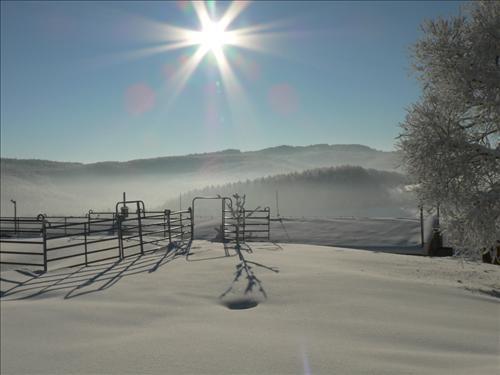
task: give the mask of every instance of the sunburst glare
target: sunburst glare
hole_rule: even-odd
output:
[[[171,30],[176,30],[177,38],[170,35],[171,45],[175,43],[180,44],[180,48],[187,46],[198,45],[198,49],[182,68],[175,74],[176,82],[174,93],[177,94],[181,91],[191,75],[207,54],[211,53],[215,56],[214,60],[218,66],[225,88],[229,95],[239,93],[233,92],[234,88],[240,86],[225,56],[224,48],[231,47],[244,47],[239,41],[239,34],[238,30],[228,30],[231,24],[248,5],[247,1],[235,1],[231,3],[222,17],[218,20],[212,18],[209,13],[205,2],[192,1],[192,4],[201,27],[198,31],[178,28],[170,29]]]
[[[200,64],[207,58],[218,67],[225,94],[231,105],[245,100],[245,94],[242,86],[238,81],[237,75],[231,65],[238,65],[234,58],[234,50],[239,48],[263,53],[276,54],[276,48],[269,48],[265,43],[284,35],[274,31],[284,26],[283,21],[261,24],[246,25],[240,28],[232,28],[232,24],[249,5],[250,1],[234,1],[228,5],[224,13],[219,18],[215,14],[215,2],[192,1],[190,4],[199,25],[197,29],[190,29],[167,23],[163,23],[135,15],[133,17],[134,24],[140,27],[139,32],[143,35],[148,35],[148,39],[159,43],[155,45],[100,57],[92,62],[93,65],[107,65],[145,58],[153,55],[169,53],[173,51],[195,47],[194,51],[177,69],[173,69],[169,74],[168,91],[169,99],[164,103],[167,107],[174,102],[176,98],[182,91]]]
[[[216,51],[220,50],[223,46],[231,42],[231,34],[227,32],[221,22],[215,22],[211,21],[204,25],[202,31],[192,35],[192,40],[195,44],[199,44],[201,48],[206,49],[210,51]]]

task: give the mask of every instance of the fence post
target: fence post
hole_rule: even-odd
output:
[[[166,230],[167,211],[168,210],[164,210],[163,221],[163,229],[164,229],[163,233],[163,237],[165,238],[167,237]]]
[[[225,207],[226,203],[225,202],[225,198],[222,198],[222,222],[221,231],[222,243],[225,243]]]
[[[245,235],[246,217],[247,213],[246,215],[246,211],[247,210],[243,209],[243,226],[242,224],[243,229],[242,234],[243,238],[243,242],[245,242]]]
[[[180,227],[181,241],[184,241],[184,236],[183,223],[182,214],[182,210],[179,211]]]
[[[139,235],[140,243],[141,255],[145,254],[144,253],[143,239],[142,228],[141,214],[140,212],[139,203],[137,203],[137,212],[139,231]]]
[[[88,224],[84,223],[84,242],[85,260],[85,265],[87,268],[88,264],[88,257],[87,250],[88,252],[87,245],[87,225]]]
[[[191,240],[193,240],[194,226],[193,208],[191,207],[188,208],[189,212],[189,220],[191,220]]]
[[[239,249],[240,231],[240,219],[241,211],[237,205],[236,209],[235,213],[236,211],[236,243]]]
[[[91,228],[91,214],[89,211],[88,218],[88,230],[90,234]]]
[[[170,210],[166,210],[167,214],[167,218],[168,232],[169,243],[170,245],[172,241],[171,236],[171,215],[170,217],[171,212]]]
[[[267,240],[270,241],[270,208],[268,207],[266,208],[267,212],[267,225],[268,229],[267,236]]]
[[[423,205],[420,205],[420,223],[421,241],[421,247],[424,248],[424,230],[423,213]]]
[[[122,228],[122,217],[123,216],[119,215],[117,217],[117,226],[118,242],[119,258],[122,259],[123,259],[123,244],[122,233],[123,235]]]
[[[47,262],[48,264],[47,255],[47,235],[45,218],[42,222],[42,227],[43,247],[43,251],[44,269],[44,273],[46,273],[48,268]]]
[[[191,240],[193,240],[194,226],[193,222],[193,218],[192,207],[190,207],[188,208],[189,214],[190,225],[191,235]]]

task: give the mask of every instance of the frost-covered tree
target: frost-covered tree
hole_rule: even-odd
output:
[[[475,2],[464,8],[465,14],[447,19],[438,19],[425,22],[422,27],[424,35],[412,48],[413,67],[422,85],[423,94],[418,102],[409,107],[398,142],[408,172],[418,184],[418,193],[422,203],[431,206],[440,205],[444,227],[448,233],[448,239],[457,250],[478,256],[483,251],[499,245],[500,235],[500,1],[495,1]]]

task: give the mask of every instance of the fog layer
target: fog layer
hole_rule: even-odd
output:
[[[269,206],[273,214],[290,217],[384,216],[398,217],[415,215],[416,203],[412,194],[404,190],[407,180],[405,176],[396,172],[381,171],[351,166],[336,167],[323,168],[273,176],[240,182],[208,187],[191,191],[182,195],[182,201],[189,203],[195,196],[214,196],[218,195],[231,197],[236,193],[246,196],[246,208],[251,209]],[[200,201],[196,207],[196,215],[216,216],[221,209],[219,205],[215,205]],[[178,200],[173,199],[166,202],[161,208],[178,207]]]
[[[159,207],[167,201],[175,202],[177,208],[179,194],[209,186],[249,180],[272,175],[303,171],[314,168],[338,166],[347,164],[382,170],[396,170],[398,163],[397,153],[379,151],[360,145],[314,145],[305,147],[284,146],[249,152],[230,150],[212,153],[117,162],[105,162],[89,164],[35,160],[1,159],[1,216],[12,216],[13,208],[10,199],[17,200],[18,215],[35,215],[41,212],[49,214],[82,214],[89,210],[113,210],[116,202],[121,199],[123,190],[127,192],[127,199],[144,199],[147,208]],[[324,200],[335,201],[328,180],[310,185],[303,181],[298,185],[287,188],[279,186],[280,193],[283,197],[283,212],[287,213],[285,205],[291,204],[289,210],[300,210],[304,202],[295,202],[297,194],[304,189],[310,189],[308,197],[314,196],[314,202],[309,201],[308,206],[323,212]],[[268,189],[255,191],[252,204],[271,204],[274,186],[269,185]],[[337,187],[337,192],[344,191],[343,196],[355,201],[360,188],[354,191],[347,187]],[[338,201],[335,206],[349,203]],[[190,202],[184,201],[184,208]],[[375,196],[381,195],[380,190]]]

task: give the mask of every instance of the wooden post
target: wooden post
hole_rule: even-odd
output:
[[[420,210],[420,223],[421,241],[421,247],[424,248],[424,227],[423,210],[423,205],[421,205],[419,206]]]
[[[277,217],[280,217],[279,208],[278,190],[276,190],[276,203]]]
[[[440,204],[438,203],[436,208],[437,214],[437,227],[439,230],[440,226]]]

